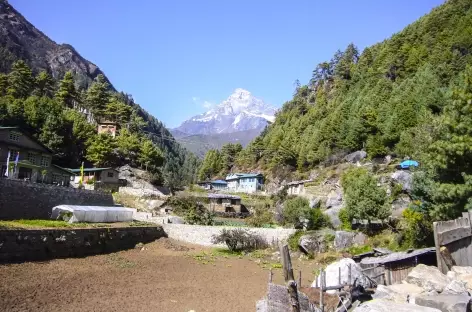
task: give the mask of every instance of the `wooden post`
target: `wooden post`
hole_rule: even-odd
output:
[[[284,245],[280,247],[280,252],[282,260],[284,274],[284,278],[287,285],[288,292],[290,297],[290,301],[292,306],[292,312],[300,312],[300,306],[298,297],[297,284],[295,281],[293,271],[288,245],[284,243]]]
[[[445,246],[441,246],[440,249],[440,253],[445,264],[449,271],[453,266],[457,265],[456,264],[449,251],[447,247]]]
[[[269,277],[269,283],[272,283],[273,275],[272,268],[270,268]]]
[[[446,269],[444,264],[443,266],[443,261],[440,252],[440,247],[438,235],[438,222],[433,222],[434,238],[435,246],[436,250],[437,266],[440,271],[445,274],[447,271],[447,267]]]
[[[341,285],[341,267],[337,268],[339,269],[338,272],[338,285]]]
[[[298,287],[301,287],[302,285],[302,273],[300,269],[299,272],[299,280]]]
[[[323,294],[324,288],[324,274],[323,269],[321,269],[320,274],[320,289],[319,287],[320,293],[320,301],[319,299],[320,305],[320,311],[323,312],[324,312]]]

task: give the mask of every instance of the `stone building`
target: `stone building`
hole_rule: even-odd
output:
[[[211,212],[230,213],[240,213],[247,212],[241,204],[241,198],[238,196],[226,194],[208,194],[209,203],[208,208]]]

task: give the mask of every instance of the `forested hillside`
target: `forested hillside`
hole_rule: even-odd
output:
[[[97,166],[116,166],[127,164],[143,168],[152,173],[152,180],[157,183],[165,183],[171,187],[177,187],[193,180],[197,164],[197,158],[180,147],[161,123],[144,111],[126,94],[113,92],[103,76],[99,75],[87,90],[78,89],[71,73],[67,72],[61,81],[56,81],[44,71],[35,76],[25,61],[15,61],[9,74],[0,73],[0,126],[20,126],[29,132],[54,152],[55,163],[67,167],[78,167],[83,160]],[[94,121],[105,119],[118,123],[121,129],[115,139],[107,134],[97,134],[97,128]]]
[[[472,187],[470,183],[471,165],[471,119],[470,101],[472,97],[471,86],[472,72],[466,69],[472,62],[472,2],[468,0],[450,0],[387,40],[367,48],[361,54],[355,45],[351,44],[343,51],[337,51],[331,60],[319,64],[313,71],[312,79],[305,85],[298,84],[292,100],[285,103],[277,114],[275,122],[267,127],[263,133],[237,155],[236,166],[240,169],[250,170],[261,169],[274,174],[286,170],[305,172],[324,164],[340,161],[348,152],[364,149],[370,158],[392,155],[402,158],[407,156],[420,159],[423,166],[425,178],[421,183],[417,180],[417,197],[422,200],[422,208],[433,209],[437,215],[455,215],[467,205],[471,206]],[[205,160],[202,167],[205,172],[215,172],[222,168],[221,163],[209,170],[216,157],[213,152]]]

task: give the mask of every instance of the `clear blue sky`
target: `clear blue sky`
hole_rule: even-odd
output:
[[[98,65],[110,79],[117,89],[132,94],[135,100],[169,127],[174,127],[187,118],[206,110],[204,106],[224,100],[237,87],[245,88],[270,103],[278,107],[291,98],[294,81],[298,78],[303,84],[308,81],[316,64],[329,59],[337,49],[343,49],[352,41],[361,49],[387,38],[439,5],[444,0],[296,0],[292,1],[278,0],[186,0],[141,0],[137,1],[111,0],[10,0],[11,4],[39,29],[58,43],[70,43],[84,57]]]

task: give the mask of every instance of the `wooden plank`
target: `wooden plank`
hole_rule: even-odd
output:
[[[443,267],[443,262],[442,258],[440,254],[440,246],[439,242],[438,235],[439,222],[433,222],[434,238],[435,246],[436,250],[437,266],[440,271],[445,274],[447,273],[447,268],[445,268],[445,264]]]
[[[441,246],[440,249],[440,253],[442,258],[448,269],[449,271],[454,265],[455,267],[456,263],[451,254],[446,246]]]
[[[290,297],[290,301],[292,308],[292,312],[300,312],[300,305],[298,296],[297,285],[295,281],[291,260],[288,246],[289,245],[285,244],[280,247],[280,252],[282,259],[283,268],[285,281],[287,285],[288,292]]]
[[[464,238],[472,236],[471,229],[469,226],[461,226],[461,227],[453,229],[438,233],[438,237],[439,245],[446,245]]]

